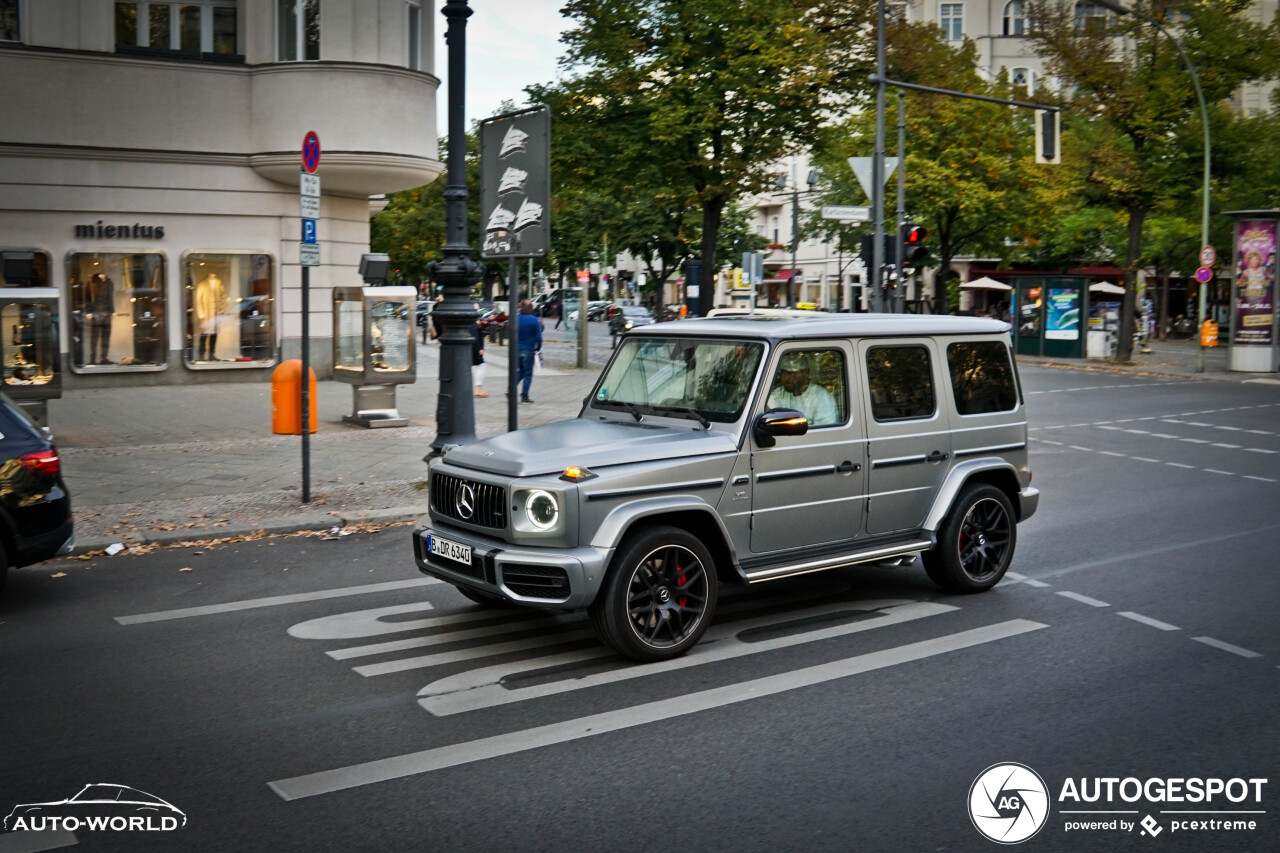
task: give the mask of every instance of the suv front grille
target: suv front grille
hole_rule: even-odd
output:
[[[506,529],[506,495],[504,487],[467,480],[443,473],[435,473],[432,479],[430,489],[430,504],[433,511],[439,514],[462,522],[495,529]],[[465,515],[467,505],[471,508],[470,516]]]

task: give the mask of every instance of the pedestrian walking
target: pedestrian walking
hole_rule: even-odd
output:
[[[520,303],[517,329],[518,335],[518,380],[521,384],[520,398],[523,403],[532,403],[529,394],[534,371],[534,358],[539,358],[542,344],[542,323],[534,313],[534,309],[530,300],[524,298]]]

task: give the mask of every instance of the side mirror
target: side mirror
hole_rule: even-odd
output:
[[[752,432],[759,447],[769,447],[776,446],[776,436],[800,436],[806,434],[809,426],[807,416],[798,410],[786,409],[777,409],[764,412],[757,417]]]

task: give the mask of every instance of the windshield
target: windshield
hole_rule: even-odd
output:
[[[646,308],[640,307],[623,307],[622,312],[625,316],[638,317],[646,317],[650,316],[649,312]]]
[[[711,422],[730,423],[737,421],[746,405],[764,348],[759,342],[701,340],[682,338],[657,339],[646,337],[624,341],[604,374],[595,394],[594,406],[648,414],[671,414],[673,410],[691,409]]]

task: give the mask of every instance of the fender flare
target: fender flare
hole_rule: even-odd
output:
[[[682,512],[698,512],[712,521],[729,555],[731,569],[737,572],[738,562],[735,546],[721,518],[712,505],[696,497],[675,495],[667,497],[655,497],[627,502],[612,509],[600,523],[590,543],[592,547],[610,551],[610,557],[630,529],[639,521],[648,518]]]
[[[964,485],[973,475],[990,471],[1007,471],[1017,484],[1017,469],[1010,463],[998,457],[968,460],[953,467],[938,492],[923,525],[923,529],[935,533],[943,522]]]

